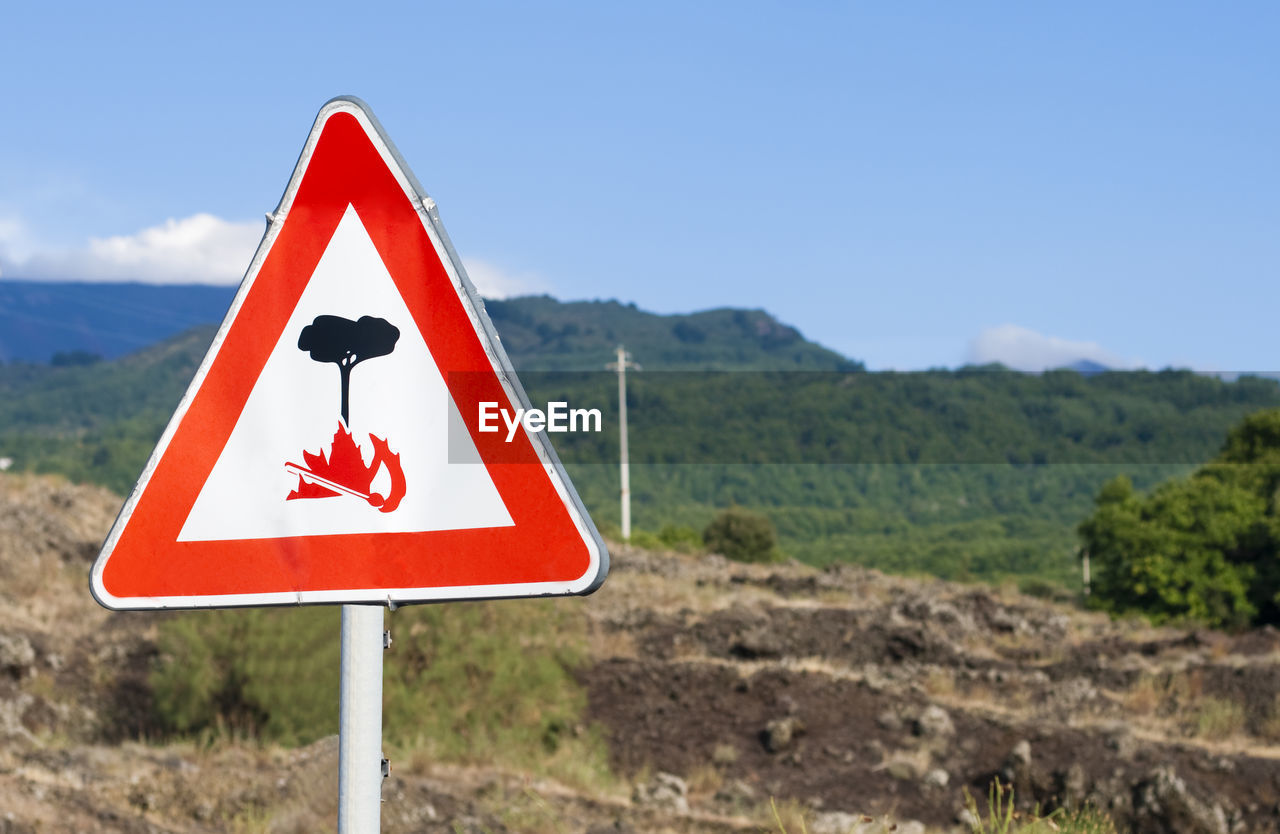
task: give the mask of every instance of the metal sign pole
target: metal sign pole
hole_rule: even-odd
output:
[[[381,744],[383,658],[384,644],[383,609],[380,605],[342,605],[339,760],[339,803],[338,834],[376,834],[380,831],[381,786],[383,775]]]

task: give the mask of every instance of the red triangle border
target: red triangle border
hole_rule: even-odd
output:
[[[105,544],[92,573],[91,587],[99,602],[110,608],[165,608],[353,602],[417,602],[450,599],[589,593],[607,573],[608,552],[544,436],[520,433],[512,445],[498,434],[478,432],[474,418],[480,401],[497,402],[508,409],[527,400],[483,310],[426,197],[365,105],[354,99],[334,99],[321,110],[284,197],[216,340]],[[355,207],[424,338],[514,524],[510,527],[416,533],[355,534],[208,542],[177,542],[180,529],[347,206]]]

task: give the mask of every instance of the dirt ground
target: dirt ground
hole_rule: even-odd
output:
[[[779,830],[769,805],[776,803],[787,830],[815,832],[966,831],[965,791],[983,799],[994,778],[1012,786],[1019,807],[1044,811],[1092,804],[1106,810],[1125,832],[1280,832],[1280,633],[1268,628],[1237,635],[1151,627],[990,588],[887,576],[848,565],[821,572],[801,565],[745,566],[716,557],[658,553],[614,545],[612,574],[599,593],[570,603],[588,621],[589,657],[576,673],[587,694],[587,721],[604,740],[617,780],[614,784],[576,788],[500,768],[396,761],[384,788],[384,832],[726,832]],[[336,817],[336,741],[330,738],[297,750],[221,742],[211,746],[156,742],[147,677],[154,654],[157,615],[106,613],[88,598],[86,572],[120,501],[109,493],[50,479],[0,475],[0,832],[293,832],[333,830]]]
[[[712,557],[677,557],[618,548],[615,574],[595,610],[597,629],[626,639],[584,672],[592,718],[608,728],[613,764],[624,774],[659,770],[688,775],[713,767],[715,782],[736,785],[739,795],[794,797],[812,809],[916,820],[934,828],[955,825],[964,802],[962,788],[982,797],[995,777],[1013,786],[1019,806],[1045,810],[1091,803],[1106,809],[1123,828],[1136,831],[1280,831],[1280,634],[1269,628],[1238,635],[1152,628],[988,588],[889,577],[848,566],[820,573],[795,564],[776,568],[737,565]],[[741,798],[724,791],[711,801],[728,808]]]

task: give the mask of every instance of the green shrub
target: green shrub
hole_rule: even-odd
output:
[[[541,770],[557,762],[575,772],[557,771],[573,781],[588,772],[607,773],[602,746],[582,721],[586,696],[571,672],[585,657],[586,622],[574,600],[513,600],[399,608],[388,618],[395,642],[384,656],[383,737],[389,748],[454,761],[492,761]],[[230,734],[286,744],[302,744],[337,732],[340,616],[335,606],[182,613],[160,623],[159,654],[150,678],[160,725],[170,733],[192,736]]]
[[[776,547],[777,537],[772,523],[766,516],[735,507],[723,510],[713,519],[703,531],[702,540],[708,550],[738,561],[751,562],[777,561],[780,557]]]
[[[1041,599],[1057,602],[1071,602],[1076,599],[1076,595],[1061,584],[1038,577],[1023,577],[1018,579],[1017,586],[1020,593]]]
[[[1158,622],[1188,620],[1213,626],[1238,627],[1280,622],[1280,506],[1275,499],[1280,487],[1280,409],[1251,414],[1230,432],[1218,457],[1188,478],[1167,481],[1144,496],[1135,491],[1127,478],[1119,477],[1105,484],[1098,494],[1093,513],[1078,529],[1095,567],[1091,603],[1117,614],[1140,612]]]
[[[701,551],[704,545],[702,536],[692,527],[680,525],[666,524],[659,531],[657,535],[660,542],[667,548],[687,553]]]
[[[1057,826],[1057,830],[1065,834],[1117,834],[1117,829],[1115,824],[1107,814],[1093,805],[1088,804],[1080,808],[1057,816],[1052,817]]]
[[[1030,814],[1016,811],[1013,788],[1000,782],[998,778],[989,785],[985,817],[977,802],[965,787],[964,792],[971,830],[976,834],[1049,834],[1056,831],[1065,834],[1116,834],[1115,824],[1106,814],[1090,804],[1070,811],[1061,808],[1047,816],[1041,816],[1038,808]]]
[[[594,519],[599,533],[606,539],[614,541],[622,541],[621,527],[616,523],[606,520]]]
[[[457,761],[502,761],[532,768],[545,759],[580,747],[574,739],[587,741],[581,719],[586,703],[585,693],[571,673],[585,659],[586,623],[579,604],[572,600],[513,600],[401,608],[391,618],[394,640],[384,684],[386,737],[403,747],[429,750],[437,757]]]
[[[673,550],[683,553],[691,553],[703,550],[703,538],[693,527],[666,524],[656,533],[644,530],[633,529],[628,543],[639,548],[654,550]],[[621,539],[621,532],[616,526],[606,523],[599,528],[607,538]]]
[[[305,608],[191,612],[175,616],[161,623],[158,640],[159,656],[150,678],[161,727],[180,734],[224,733],[269,739],[288,744],[305,743],[336,731],[340,620],[336,608]]]
[[[658,536],[651,532],[640,530],[633,530],[628,543],[639,548],[651,550],[658,550],[663,548],[663,543]]]

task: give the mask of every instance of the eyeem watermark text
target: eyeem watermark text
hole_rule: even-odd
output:
[[[478,429],[481,433],[500,432],[504,424],[507,432],[505,442],[512,443],[518,427],[522,426],[529,433],[545,431],[555,433],[586,431],[601,432],[601,413],[599,409],[570,409],[566,401],[552,401],[547,403],[547,410],[517,408],[514,413],[500,407],[498,402],[479,402]]]

